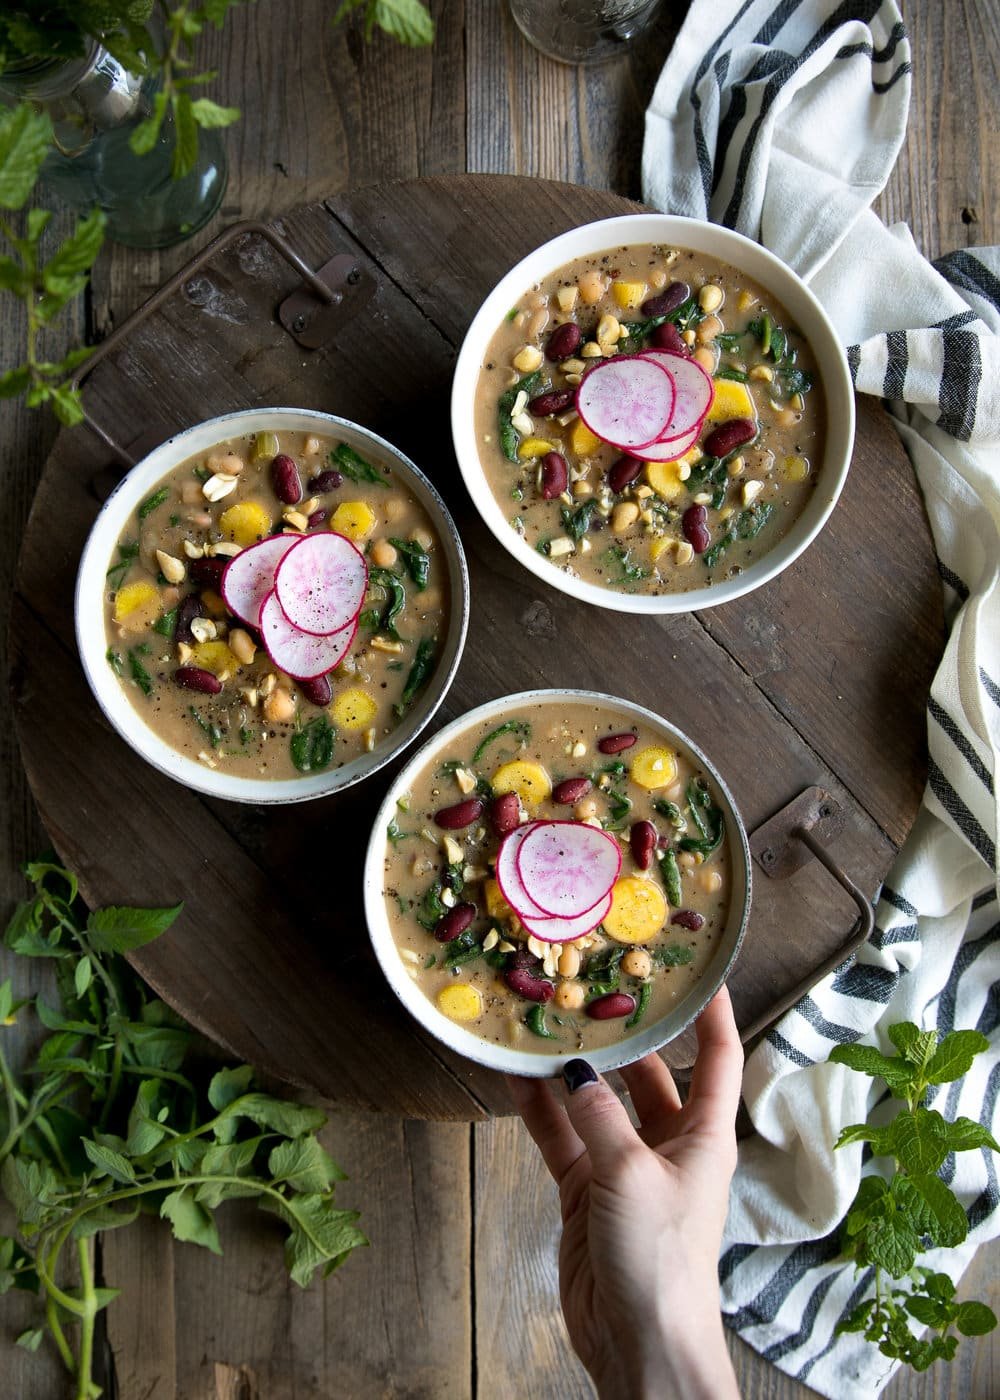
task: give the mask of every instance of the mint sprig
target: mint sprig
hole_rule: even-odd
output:
[[[930,1088],[964,1077],[976,1057],[990,1047],[987,1038],[976,1030],[956,1030],[939,1041],[937,1034],[905,1021],[888,1027],[888,1035],[899,1054],[890,1057],[873,1047],[856,1044],[834,1047],[829,1061],[884,1080],[893,1096],[907,1104],[883,1127],[861,1122],[843,1128],[835,1147],[867,1142],[873,1155],[893,1158],[896,1168],[888,1180],[878,1175],[864,1177],[843,1224],[843,1249],[859,1270],[874,1269],[874,1296],[864,1300],[838,1327],[838,1332],[860,1332],[884,1354],[923,1372],[937,1359],[952,1360],[959,1342],[952,1329],[965,1336],[982,1335],[998,1325],[992,1310],[982,1302],[954,1302],[955,1285],[947,1275],[917,1265],[918,1255],[927,1247],[950,1248],[963,1243],[969,1230],[964,1207],[938,1173],[950,1153],[985,1148],[1000,1153],[1000,1147],[985,1126],[964,1116],[950,1121],[923,1103]],[[910,1319],[930,1329],[930,1335],[919,1339],[910,1329]],[[905,1286],[893,1287],[886,1280],[906,1281]]]
[[[343,1174],[315,1136],[326,1120],[321,1110],[258,1091],[249,1066],[222,1069],[210,1075],[188,1063],[192,1031],[151,993],[120,955],[160,937],[181,914],[181,906],[147,909],[116,906],[88,913],[80,904],[75,876],[53,863],[41,861],[25,867],[35,894],[17,907],[5,935],[6,947],[19,956],[53,961],[61,1005],[55,1009],[39,997],[15,998],[11,979],[0,984],[0,1186],[17,1216],[17,1238],[0,1236],[0,1294],[19,1286],[39,1293],[40,1323],[20,1335],[18,1344],[35,1351],[48,1333],[73,1379],[77,1400],[97,1397],[92,1365],[96,1315],[116,1298],[116,1290],[95,1285],[90,1239],[95,1233],[129,1225],[143,1209],[169,1220],[174,1237],[222,1253],[214,1212],[228,1199],[251,1198],[286,1224],[285,1259],[291,1278],[305,1288],[320,1269],[325,1277],[367,1240],[355,1224],[357,1212],[337,1209],[333,1190]],[[3,1029],[31,1011],[49,1032],[23,1079],[14,1073],[3,1051]],[[63,1258],[67,1248],[76,1256],[76,1278]]]

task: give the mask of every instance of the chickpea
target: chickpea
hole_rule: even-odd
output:
[[[595,305],[604,294],[606,289],[606,282],[604,276],[596,269],[589,269],[578,278],[578,287],[581,300],[588,305]]]
[[[585,797],[576,803],[574,807],[574,814],[577,819],[581,821],[585,821],[595,818],[597,814],[597,801],[592,797]]]
[[[614,534],[623,534],[638,520],[640,512],[638,504],[632,501],[625,501],[617,504],[614,508],[611,515],[611,529]]]
[[[529,339],[536,339],[542,335],[549,321],[549,310],[543,307],[535,311],[527,322],[526,334]]]
[[[571,945],[564,947],[558,959],[558,970],[561,976],[568,978],[575,978],[579,972],[581,960],[580,951],[575,947]]]
[[[256,652],[256,646],[249,634],[241,628],[236,628],[229,634],[228,643],[230,649],[240,663],[246,665],[253,662]]]
[[[214,474],[219,473],[232,476],[237,476],[244,470],[244,460],[232,452],[220,455],[213,455],[209,457],[206,464],[210,472]]]
[[[397,549],[386,539],[380,539],[372,546],[370,558],[373,564],[380,568],[392,568],[396,563],[398,556]]]
[[[274,690],[263,700],[263,713],[265,720],[269,723],[290,723],[294,718],[296,710],[295,700],[291,694],[280,686],[276,686]]]
[[[563,1010],[578,1010],[583,1006],[585,998],[585,988],[580,982],[567,980],[560,983],[555,992],[553,1000],[556,1006]]]
[[[649,977],[652,970],[652,960],[649,953],[641,949],[632,949],[622,959],[622,971],[630,976],[644,980]]]
[[[201,488],[201,483],[196,480],[192,480],[183,482],[180,491],[181,500],[184,504],[193,505],[199,502],[203,499]]]
[[[661,290],[666,286],[667,280],[667,274],[665,270],[661,269],[656,269],[648,276],[648,283],[652,290],[657,291]]]
[[[684,868],[693,868],[696,863],[695,857],[693,853],[689,851],[683,851],[677,857],[678,865]]]
[[[701,872],[699,880],[704,890],[708,893],[715,893],[722,887],[722,876],[717,870],[706,870]]]
[[[719,317],[714,315],[709,315],[704,318],[697,328],[696,333],[696,339],[699,344],[707,344],[714,340],[723,330],[723,323]]]
[[[707,373],[713,374],[716,367],[716,360],[717,358],[715,349],[705,345],[701,345],[694,353],[692,357]]]

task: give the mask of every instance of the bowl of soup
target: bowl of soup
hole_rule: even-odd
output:
[[[266,407],[230,414],[190,428],[159,446],[129,472],[100,510],[81,557],[75,601],[77,643],[88,682],[107,719],[134,750],[160,771],[200,792],[255,804],[299,801],[338,791],[380,769],[422,730],[446,694],[461,655],[468,618],[468,577],[461,543],[449,513],[431,482],[394,446],[361,426],[321,412]]]
[[[571,229],[530,254],[503,277],[473,317],[456,363],[451,408],[454,445],[464,480],[485,523],[509,552],[536,577],[591,604],[643,615],[688,611],[731,601],[766,583],[794,561],[818,534],[834,508],[849,469],[854,439],[854,392],[844,351],[821,305],[794,272],[761,246],[721,226],[659,214],[635,214]]]
[[[463,1055],[499,1070],[523,1075],[552,1076],[569,1059],[582,1054],[602,1072],[658,1049],[681,1033],[722,985],[737,954],[748,917],[751,889],[749,854],[744,826],[724,781],[700,749],[668,721],[642,706],[597,692],[544,690],[514,694],[481,706],[445,727],[421,748],[394,780],[374,824],[364,871],[365,911],[373,946],[386,978],[407,1010],[433,1035]]]

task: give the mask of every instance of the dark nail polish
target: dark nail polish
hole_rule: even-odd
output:
[[[573,1059],[564,1065],[562,1072],[565,1083],[569,1092],[574,1093],[580,1089],[598,1082],[598,1076],[594,1069],[583,1059]]]

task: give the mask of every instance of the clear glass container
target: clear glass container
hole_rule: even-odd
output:
[[[45,108],[52,118],[56,142],[41,171],[47,187],[67,206],[83,211],[99,206],[108,214],[107,235],[116,242],[138,248],[163,248],[181,240],[203,227],[219,208],[227,184],[228,166],[220,134],[215,130],[199,130],[198,156],[193,171],[178,180],[170,178],[176,132],[171,114],[165,116],[156,145],[147,155],[135,155],[128,144],[134,128],[150,114],[154,97],[160,85],[157,75],[140,77],[130,73],[96,42],[85,57],[69,61],[45,61],[0,73],[0,101],[29,100]]]
[[[621,55],[628,44],[642,33],[658,8],[661,0],[510,0],[510,7],[514,20],[527,39],[546,56],[565,63],[588,64],[602,62]]]

